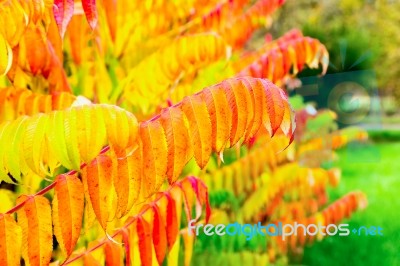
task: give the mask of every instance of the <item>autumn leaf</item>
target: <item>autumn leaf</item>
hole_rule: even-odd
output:
[[[184,265],[186,266],[190,266],[190,262],[192,258],[194,247],[195,236],[193,233],[189,233],[188,229],[185,229],[182,234],[182,235],[184,242],[185,253],[184,260]]]
[[[19,225],[22,229],[22,255],[26,263],[30,265],[38,265],[43,266],[48,265],[51,259],[53,246],[52,245],[52,224],[50,203],[49,203],[48,199],[43,196],[30,196],[22,195],[17,200],[17,204],[26,201],[22,208],[17,212]]]
[[[232,125],[230,133],[230,146],[234,145],[239,141],[240,137],[244,134],[247,122],[247,117],[246,112],[242,112],[239,110],[246,110],[247,102],[248,98],[246,96],[246,92],[241,88],[236,86],[232,86],[232,80],[230,80],[221,84],[225,89],[229,105],[232,111]]]
[[[6,40],[0,32],[0,77],[5,75],[10,70],[12,62],[13,62],[13,54],[11,49],[9,45]]]
[[[163,264],[168,251],[169,253],[178,239],[180,233],[179,228],[182,198],[192,198],[184,204],[189,204],[184,208],[192,208],[196,206],[200,216],[204,206],[206,210],[206,222],[210,215],[208,203],[208,191],[206,186],[200,179],[193,177],[187,177],[170,186],[166,191],[158,193],[154,200],[143,205],[137,215],[129,217],[123,226],[115,229],[115,232],[112,237],[119,240],[121,236],[125,246],[126,262],[128,266],[131,258],[140,258],[141,265],[152,265],[153,262]],[[67,265],[76,260],[88,257],[89,254],[96,251],[100,247],[105,246],[106,262],[118,264],[121,261],[117,259],[116,254],[121,251],[121,248],[116,246],[109,237],[93,245],[89,244],[89,248],[73,257],[68,259],[64,264]],[[157,262],[153,261],[154,252]]]
[[[165,194],[167,198],[168,201],[167,206],[167,225],[168,223],[167,237],[168,249],[171,249],[176,240],[176,238],[178,234],[179,229],[178,224],[178,220],[176,206],[174,198],[169,194]]]
[[[322,74],[325,74],[327,70],[329,60],[329,56],[326,47],[317,40],[312,38],[296,34],[295,33],[293,38],[291,34],[283,36],[274,43],[261,48],[243,60],[238,60],[234,67],[240,72],[236,76],[249,76],[261,78],[266,78],[279,85],[281,84],[284,78],[296,75],[300,71],[307,65],[311,68],[318,68],[320,63],[322,66]],[[293,69],[291,74],[292,67]]]
[[[88,22],[93,31],[94,30],[97,24],[97,17],[96,0],[82,0],[82,6],[86,16]]]
[[[105,257],[105,265],[108,266],[117,266],[122,265],[122,257],[123,251],[121,246],[113,242],[107,242],[105,245],[104,249]]]
[[[169,183],[173,183],[177,180],[188,160],[189,157],[190,159],[193,155],[193,150],[192,145],[190,141],[189,130],[188,122],[183,113],[180,109],[172,108],[168,108],[161,112],[160,122],[164,129],[166,135],[168,151],[168,155],[167,162],[168,162],[167,173]]]
[[[15,266],[20,265],[22,235],[22,231],[19,225],[15,221],[11,215],[4,214],[0,214],[0,265],[4,265]]]
[[[83,182],[86,182],[91,204],[98,220],[101,225],[105,230],[107,226],[107,222],[114,218],[115,211],[112,207],[112,179],[110,178],[113,174],[113,166],[112,161],[109,157],[104,155],[100,155],[82,170],[82,176]]]
[[[37,75],[42,73],[50,63],[51,55],[48,49],[46,36],[44,28],[40,26],[31,25],[28,26],[22,39],[19,44],[18,57],[19,66],[23,67],[34,75]],[[36,47],[36,49],[32,50],[31,47]]]
[[[71,254],[80,235],[84,206],[84,191],[83,186],[76,173],[73,175],[59,175],[56,180],[55,194],[53,201],[53,216],[54,233],[64,253],[68,256]]]
[[[142,183],[143,181],[142,191],[144,198],[146,198],[159,189],[165,180],[166,179],[167,165],[167,143],[164,130],[158,120],[151,123],[141,123],[139,134],[141,140],[143,161],[142,172]]]
[[[136,203],[139,198],[142,188],[143,179],[142,174],[142,155],[140,150],[136,150],[133,154],[129,155],[119,158],[112,157],[114,169],[114,174],[112,177],[113,183],[117,198],[117,218],[120,218],[126,215],[131,209],[134,203]]]
[[[152,264],[152,246],[151,248],[152,240],[152,235],[151,228],[148,222],[142,218],[140,216],[137,221],[136,230],[137,230],[138,238],[138,242],[141,262],[143,266],[151,266]]]
[[[230,109],[229,109],[227,97],[222,90],[213,90],[207,87],[203,92],[203,96],[205,100],[210,117],[211,121],[215,121],[215,123],[212,123],[212,138],[213,142],[211,147],[218,153],[224,148],[229,137],[230,132],[231,128],[232,114]]]
[[[227,46],[223,39],[218,35],[214,33],[202,33],[182,36],[165,45],[165,46],[142,61],[129,72],[126,78],[121,81],[118,90],[122,95],[124,100],[139,108],[144,115],[148,115],[153,113],[156,106],[164,103],[168,97],[170,87],[187,73],[194,73],[202,67],[209,63],[215,62],[225,57],[227,53]],[[148,75],[148,69],[152,69],[151,76]],[[154,77],[157,77],[157,82],[154,82]]]
[[[168,225],[169,228],[169,225],[164,224],[164,219],[161,215],[160,211],[157,205],[154,205],[153,208],[154,217],[153,220],[153,233],[152,231],[153,238],[153,242],[157,259],[159,264],[161,265],[165,257],[167,249],[167,237],[166,230]]]
[[[53,11],[56,23],[59,29],[61,37],[63,38],[69,22],[71,19],[73,15],[74,9],[74,0],[55,0],[54,3],[53,7]]]
[[[209,115],[206,104],[202,100],[200,96],[195,95],[187,97],[182,101],[182,110],[188,118],[189,123],[190,135],[193,144],[194,150],[194,156],[198,165],[199,165],[201,169],[205,167],[210,157],[212,147],[212,143],[211,139],[212,131],[211,126],[212,124]]]
[[[18,89],[13,87],[8,87],[6,88],[0,88],[0,122],[8,120],[13,120],[22,115],[26,115],[31,116],[40,113],[47,113],[56,110],[62,110],[71,106],[76,99],[76,97],[70,93],[62,92],[51,95],[46,95],[38,93],[34,93],[30,90],[25,88]]]
[[[130,113],[118,107],[109,105],[84,105],[70,108],[62,111],[56,111],[46,114],[39,114],[29,117],[21,117],[9,123],[0,124],[0,140],[11,144],[0,149],[0,175],[2,179],[10,182],[6,177],[9,170],[14,177],[18,181],[21,175],[25,175],[31,170],[43,175],[49,174],[47,170],[41,166],[51,158],[52,162],[56,161],[67,168],[78,170],[83,162],[87,163],[96,157],[107,142],[118,151],[125,149],[130,150],[138,146],[137,140],[138,136],[138,126],[136,118]],[[117,131],[117,127],[125,127],[128,131]],[[27,153],[20,152],[22,147],[29,148]],[[34,130],[39,123],[41,130]]]

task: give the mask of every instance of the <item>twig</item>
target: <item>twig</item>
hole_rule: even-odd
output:
[[[49,191],[55,187],[57,183],[57,181],[54,181],[54,182],[44,188],[33,195],[33,197],[46,194]],[[17,211],[25,205],[28,200],[30,200],[31,197],[30,197],[24,201],[21,202],[5,213],[7,214],[11,214]],[[100,151],[99,155],[102,154],[103,154],[109,150],[110,148],[111,147],[107,146]],[[77,171],[76,170],[72,170],[62,175],[73,175],[77,173]],[[82,169],[87,165],[86,163],[82,163],[80,167],[80,169]]]

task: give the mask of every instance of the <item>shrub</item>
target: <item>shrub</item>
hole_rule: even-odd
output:
[[[338,171],[320,168],[326,156],[317,160],[310,157],[320,150],[329,157],[331,149],[365,136],[360,132],[347,136],[327,130],[324,139],[296,137],[295,143],[279,155],[275,154],[294,142],[295,118],[285,92],[274,84],[283,86],[300,71],[307,67],[327,69],[327,49],[317,40],[304,36],[296,29],[273,41],[267,41],[257,51],[244,51],[246,42],[255,30],[269,22],[271,14],[283,4],[283,0],[235,1],[218,2],[210,1],[103,1],[85,0],[81,2],[56,0],[53,7],[48,2],[7,0],[0,3],[0,73],[6,86],[0,90],[0,163],[1,197],[6,203],[0,211],[0,265],[20,265],[21,255],[26,265],[70,264],[79,260],[86,264],[129,265],[134,262],[144,265],[190,263],[193,252],[193,238],[188,233],[185,222],[195,219],[216,220],[218,216],[211,216],[208,192],[215,210],[222,209],[232,219],[248,221],[259,219],[263,222],[283,220],[284,210],[289,213],[302,213],[303,217],[284,215],[288,220],[300,217],[307,222],[317,219],[336,223],[366,202],[362,193],[353,193],[323,210],[327,201],[325,188],[328,181],[334,186],[338,181]],[[288,249],[285,243],[270,241],[264,248],[263,260],[273,261],[278,257],[286,259]],[[314,240],[292,238],[290,242],[290,249]],[[305,130],[306,122],[316,118],[303,112],[299,125]],[[307,177],[314,177],[318,185],[310,188]],[[180,235],[183,239],[185,252],[181,254]],[[250,243],[254,251],[261,242]],[[234,250],[241,253],[242,244]],[[226,166],[216,170],[223,161]],[[238,216],[232,210],[235,205]]]

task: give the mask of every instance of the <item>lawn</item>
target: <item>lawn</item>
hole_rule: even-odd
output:
[[[335,199],[352,190],[359,189],[366,193],[369,203],[367,208],[354,214],[348,221],[350,228],[361,226],[379,226],[383,228],[383,236],[360,236],[352,235],[345,237],[335,236],[327,238],[320,242],[306,248],[303,261],[304,265],[350,265],[354,266],[359,265],[400,265],[400,142],[379,142],[366,144],[354,144],[350,145],[339,152],[340,159],[334,164],[342,168],[342,177],[341,184],[336,188],[330,190],[330,199]]]

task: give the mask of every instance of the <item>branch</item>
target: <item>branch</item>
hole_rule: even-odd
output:
[[[31,197],[33,197],[46,194],[49,191],[55,187],[57,183],[57,181],[53,181],[51,184],[39,191],[35,194],[30,197],[26,200],[21,202],[17,205],[11,209],[6,212],[6,214],[11,214],[17,211],[25,205],[28,200],[30,200]],[[103,154],[109,150],[110,148],[108,145],[101,150],[99,154]],[[75,170],[70,170],[69,172],[62,174],[65,175],[73,175],[77,173],[77,171]],[[80,169],[83,169],[87,165],[86,163],[82,163],[80,167]]]
[[[156,199],[150,203],[146,205],[146,207],[139,213],[134,216],[133,216],[120,228],[113,234],[109,237],[105,238],[96,245],[89,249],[84,252],[81,253],[72,258],[67,260],[63,263],[60,265],[67,265],[79,259],[89,253],[99,248],[114,238],[119,234],[125,232],[128,228],[131,225],[139,218],[137,217],[141,217],[150,209],[151,209],[152,205],[156,204],[164,195],[168,194],[171,189],[177,186],[176,185],[172,186],[171,186],[165,191]]]

